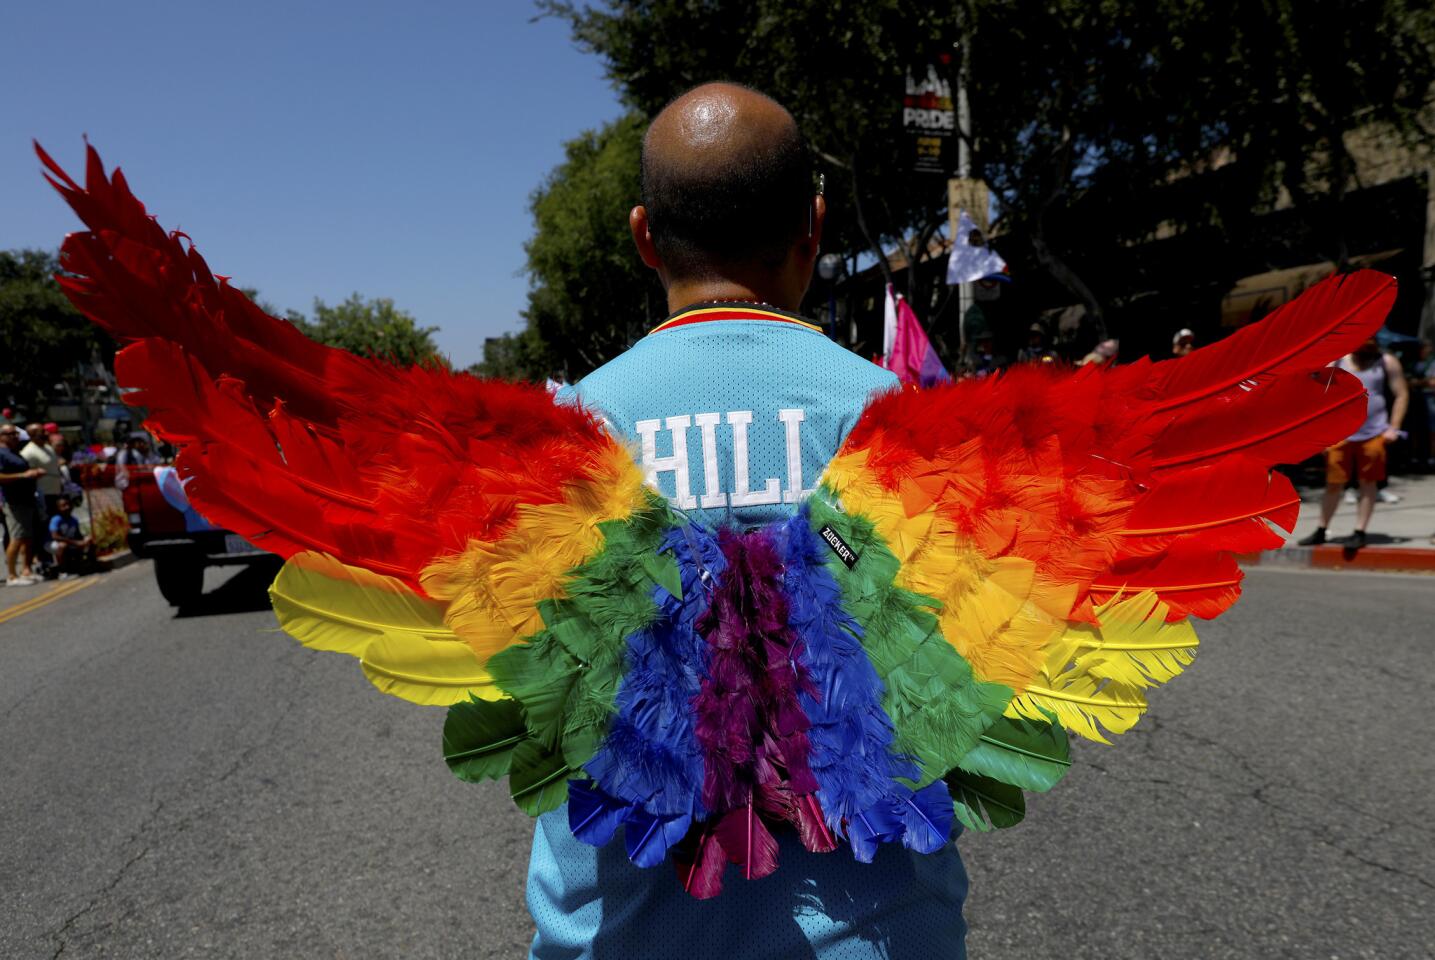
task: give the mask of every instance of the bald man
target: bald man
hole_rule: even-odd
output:
[[[640,203],[628,217],[638,254],[665,286],[670,316],[625,353],[563,393],[596,410],[638,449],[647,478],[679,510],[710,526],[748,528],[788,516],[815,484],[873,392],[897,386],[896,377],[836,345],[796,312],[811,280],[826,212],[807,152],[792,115],[771,99],[739,85],[707,84],[678,97],[656,117],[644,138]],[[933,855],[916,855],[894,844],[881,844],[873,864],[858,864],[845,846],[829,854],[810,854],[790,835],[780,837],[780,867],[772,877],[748,882],[730,872],[723,893],[712,901],[695,901],[681,890],[670,865],[642,870],[628,861],[621,843],[593,849],[572,837],[565,808],[538,819],[526,896],[537,927],[531,957],[544,960],[681,958],[685,960],[964,958],[962,906],[968,882],[954,844]]]

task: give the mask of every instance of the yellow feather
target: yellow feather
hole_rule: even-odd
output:
[[[470,693],[482,699],[495,700],[503,698],[501,693],[468,646],[461,642],[431,642],[411,635],[389,634],[372,641],[363,654],[361,663],[365,674],[378,690],[419,704],[445,706],[468,700]]]
[[[1046,647],[1046,661],[1038,677],[1008,706],[1008,715],[1041,719],[1040,707],[1056,713],[1068,730],[1091,739],[1108,743],[1102,731],[1120,735],[1135,724],[1147,707],[1144,689],[1169,681],[1192,662],[1199,642],[1190,620],[1166,623],[1167,606],[1150,590],[1131,597],[1109,601],[1095,608],[1098,625],[1073,623]]]
[[[979,469],[947,473],[944,489],[935,478],[917,472],[901,481],[899,494],[885,491],[867,467],[871,452],[865,448],[832,461],[823,479],[848,512],[868,517],[901,564],[897,585],[940,601],[941,633],[971,665],[978,679],[1009,685],[1017,694],[1006,713],[1043,721],[1042,708],[1056,713],[1068,730],[1105,743],[1103,732],[1120,733],[1130,728],[1147,708],[1144,689],[1170,680],[1192,661],[1198,641],[1189,621],[1166,623],[1167,608],[1153,592],[1114,598],[1095,608],[1098,625],[1066,622],[1076,597],[1076,585],[1056,583],[1039,576],[1032,561],[1010,556],[988,556],[979,531],[967,538],[935,506],[942,501],[975,501],[981,494]],[[1044,503],[1036,516],[1055,512],[1050,502],[1059,492],[1058,479],[1037,474],[1012,492],[1025,504]],[[973,448],[953,455],[973,454]]]
[[[928,487],[905,500],[882,489],[866,466],[870,452],[864,449],[831,462],[823,480],[837,493],[845,509],[869,518],[901,564],[897,585],[940,602],[940,632],[971,665],[978,679],[1006,685],[1019,692],[1037,675],[1044,658],[1044,647],[1066,629],[1065,616],[1076,597],[1074,587],[1046,582],[1036,576],[1034,562],[1016,557],[987,558],[972,540],[958,533],[951,519],[938,513]],[[908,503],[928,505],[914,514],[908,514]]]
[[[626,518],[645,501],[643,475],[627,449],[614,442],[601,455],[601,468],[592,478],[568,485],[560,503],[518,506],[513,524],[502,539],[491,542],[470,540],[462,553],[436,559],[421,573],[421,582],[429,595],[447,602],[446,622],[483,664],[495,653],[544,628],[538,604],[563,597],[569,573],[604,548],[600,523]]]
[[[305,645],[317,649],[344,653],[359,658],[367,677],[381,690],[420,704],[447,705],[467,699],[469,693],[492,700],[500,695],[474,654],[444,621],[445,604],[419,595],[398,580],[344,564],[325,554],[309,552],[291,556],[269,590],[280,628]]]

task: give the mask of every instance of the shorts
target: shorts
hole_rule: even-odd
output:
[[[33,497],[21,499],[17,502],[5,501],[4,511],[8,533],[12,540],[26,539],[37,545],[45,536],[43,517],[40,509]]]
[[[1346,441],[1326,449],[1327,473],[1326,481],[1328,486],[1344,487],[1355,475],[1362,484],[1375,483],[1386,479],[1386,443],[1383,436],[1378,435],[1364,441]]]

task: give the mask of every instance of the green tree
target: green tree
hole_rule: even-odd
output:
[[[518,333],[507,333],[501,336],[486,339],[483,349],[483,360],[469,368],[469,372],[479,376],[515,380],[529,380],[542,381],[555,372],[548,361],[549,351],[532,329],[526,329]]]
[[[39,250],[0,251],[0,398],[34,416],[60,395],[78,390],[84,364],[96,362],[111,363],[115,347],[108,337],[76,311],[53,278],[60,268],[56,254]]]
[[[523,355],[526,373],[534,378],[561,371],[571,380],[622,352],[667,311],[661,287],[637,257],[627,226],[628,212],[639,196],[639,152],[646,120],[633,112],[596,131],[588,131],[565,144],[565,159],[533,194],[530,205],[536,231],[525,247],[531,288],[525,314],[529,337]]]
[[[943,178],[912,174],[899,103],[907,70],[950,56],[949,78],[967,75],[975,134],[971,141],[973,172],[992,185],[1002,230],[1024,247],[1015,251],[1100,316],[1108,295],[1082,278],[1091,263],[1131,262],[1134,246],[1164,230],[1200,234],[1217,257],[1200,265],[1219,281],[1237,267],[1219,258],[1223,243],[1243,240],[1254,217],[1286,197],[1320,223],[1331,260],[1343,259],[1343,224],[1338,213],[1352,170],[1347,141],[1352,130],[1380,127],[1408,145],[1427,150],[1435,140],[1428,117],[1435,70],[1435,12],[1429,4],[1392,0],[1274,0],[1264,3],[1135,0],[963,0],[946,6],[903,0],[763,0],[737,5],[710,0],[607,0],[593,5],[547,0],[544,10],[569,22],[579,43],[600,56],[623,97],[640,115],[651,116],[670,96],[698,82],[728,78],[766,90],[791,108],[827,170],[830,219],[826,247],[846,254],[887,250],[900,247],[911,261],[926,258],[946,216]],[[918,271],[908,271],[909,298],[922,303]]]
[[[365,299],[355,293],[341,303],[331,306],[318,297],[314,300],[312,320],[291,311],[286,316],[304,333],[316,341],[361,355],[391,360],[401,364],[442,361],[432,335],[438,327],[420,327],[413,316],[395,306],[390,298]]]

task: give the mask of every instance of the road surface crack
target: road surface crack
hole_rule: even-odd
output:
[[[130,869],[147,856],[151,848],[149,844],[145,844],[119,867],[105,885],[91,895],[87,903],[66,919],[60,927],[48,934],[47,938],[57,941],[57,945],[51,960],[61,956],[66,950],[72,929],[79,920],[94,910],[122,881]],[[154,808],[133,833],[123,842],[122,847],[138,842],[158,817],[165,805],[162,799],[155,803]]]

